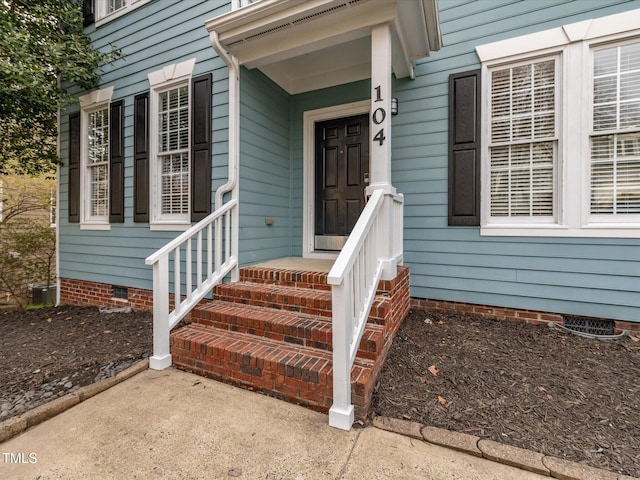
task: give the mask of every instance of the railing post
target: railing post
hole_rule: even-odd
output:
[[[402,265],[403,263],[404,214],[404,196],[401,194],[397,194],[397,200],[393,198],[393,213],[394,229],[393,253],[398,265]]]
[[[394,206],[393,193],[385,193],[379,216],[380,224],[380,232],[383,232],[378,239],[379,244],[378,258],[383,261],[382,280],[392,280],[397,275],[397,262],[395,258],[394,245],[394,228],[395,224],[394,219]]]
[[[153,355],[149,360],[149,368],[156,370],[162,370],[170,366],[172,362],[170,351],[169,336],[169,322],[168,318],[169,312],[168,286],[169,282],[169,263],[168,256],[163,256],[158,261],[153,264],[153,283],[154,287],[153,294]]]
[[[345,277],[341,285],[333,285],[332,290],[333,316],[332,321],[333,356],[333,403],[329,411],[329,426],[349,431],[354,421],[354,408],[351,402],[351,363],[350,358],[351,328],[353,320],[349,319],[348,309],[352,307],[351,303],[353,299],[346,293],[350,290],[344,286],[348,284],[349,277]]]

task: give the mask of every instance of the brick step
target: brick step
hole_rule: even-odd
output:
[[[294,287],[276,284],[241,281],[232,283],[220,284],[214,288],[214,299],[234,303],[292,311],[304,314],[332,317],[332,307],[331,292],[324,290]],[[391,305],[390,297],[377,295],[372,306],[369,318],[369,322],[383,326]]]
[[[331,351],[332,339],[331,321],[328,317],[315,316],[286,310],[218,301],[212,301],[206,303],[202,303],[193,310],[191,317],[192,322],[221,329],[241,332],[308,347]],[[358,357],[375,360],[384,347],[384,330],[382,326],[367,322],[357,353]]]
[[[323,290],[330,290],[330,285],[327,284],[327,278],[328,274],[323,272],[300,271],[263,267],[259,267],[245,267],[240,269],[239,276],[240,281],[258,283],[277,284],[285,286]]]
[[[262,337],[196,324],[190,324],[171,333],[171,348],[174,365],[200,375],[258,391],[321,411],[327,411],[332,403],[332,353],[322,350],[299,346]],[[351,375],[352,387],[352,402],[356,408],[356,417],[365,418],[371,397],[375,375],[380,366],[370,360],[356,359]]]

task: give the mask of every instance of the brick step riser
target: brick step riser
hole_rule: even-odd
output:
[[[220,285],[214,289],[214,299],[221,301],[238,304],[277,309],[328,318],[332,318],[332,303],[330,295],[306,295],[300,290],[276,293],[252,290],[246,284],[236,283]],[[389,306],[389,299],[385,297],[377,297],[372,306],[368,321],[377,325],[385,325],[387,316],[387,310]]]
[[[206,377],[258,391],[323,412],[327,412],[332,403],[332,378],[331,357],[329,353],[308,355],[303,352],[276,346],[272,343],[255,345],[243,338],[238,340],[228,339],[196,330],[185,336],[184,329],[172,335],[171,347],[174,364],[178,367]],[[366,414],[364,406],[369,403],[373,389],[372,371],[378,371],[381,367],[381,363],[372,363],[367,367],[355,364],[352,374],[352,401],[356,408],[356,415],[362,420]]]
[[[284,270],[278,270],[246,267],[240,270],[240,281],[268,284],[277,284],[277,285],[328,291],[332,288],[327,282],[327,274],[318,272],[299,272]]]
[[[278,317],[271,317],[268,312],[264,312],[263,317],[259,319],[249,316],[251,311],[244,315],[241,313],[227,314],[217,311],[215,307],[203,308],[192,311],[191,322],[201,325],[213,327],[222,330],[235,331],[258,336],[295,345],[328,351],[332,351],[332,332],[330,320],[303,319],[294,323],[278,323]],[[384,344],[384,332],[379,326],[367,325],[359,346],[356,357],[371,360],[376,360],[382,351]]]

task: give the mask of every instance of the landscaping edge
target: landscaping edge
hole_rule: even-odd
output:
[[[475,456],[485,458],[490,460],[561,480],[591,480],[595,479],[606,480],[637,480],[637,477],[632,477],[547,455],[485,439],[475,436],[426,425],[416,422],[381,416],[373,416],[372,423],[374,427],[437,445],[456,450]]]
[[[10,418],[0,423],[0,444],[32,427],[41,423],[88,399],[129,378],[147,369],[149,365],[148,357],[136,363],[112,377],[106,378],[99,381],[80,388],[74,392],[70,393],[25,412],[18,416]]]

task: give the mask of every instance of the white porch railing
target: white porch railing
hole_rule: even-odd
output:
[[[374,190],[347,241],[328,275],[328,282],[332,287],[333,386],[333,404],[329,412],[329,425],[349,431],[354,421],[354,408],[351,402],[351,372],[358,348],[378,286],[384,272],[395,272],[395,268],[402,260],[403,196],[384,192],[382,189]]]
[[[237,241],[233,238],[237,235],[237,219],[238,199],[232,199],[224,205],[146,259],[146,265],[153,265],[153,355],[150,359],[149,365],[151,369],[161,370],[170,366],[172,362],[170,352],[169,338],[171,329],[175,327],[182,318],[238,265]],[[170,287],[171,281],[170,264],[173,268],[173,309],[170,305]]]

